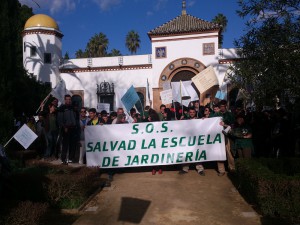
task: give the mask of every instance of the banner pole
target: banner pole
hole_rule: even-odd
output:
[[[35,114],[37,114],[40,109],[42,104],[43,104],[47,101],[51,94],[51,91],[42,102],[38,108]]]
[[[175,116],[175,120],[177,120],[176,111],[174,100],[172,100],[172,102],[174,109]]]
[[[10,142],[13,138],[12,136],[7,143],[3,146],[5,148]]]
[[[142,114],[144,117],[144,108],[142,103],[139,97],[139,101],[141,105],[142,109]]]
[[[180,79],[180,95],[181,103],[182,111],[182,115],[180,116],[183,116],[183,110],[182,97],[182,82]]]

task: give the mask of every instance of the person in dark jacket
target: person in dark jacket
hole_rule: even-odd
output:
[[[77,132],[76,127],[77,123],[76,122],[76,118],[78,118],[72,104],[71,96],[69,95],[65,95],[64,100],[65,100],[65,104],[61,105],[58,110],[57,120],[62,137],[62,148],[61,159],[63,164],[68,164],[69,162],[73,162],[75,156],[76,144],[77,144],[76,140],[76,136]]]

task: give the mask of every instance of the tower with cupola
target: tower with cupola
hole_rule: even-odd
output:
[[[59,76],[59,67],[62,57],[62,39],[63,35],[59,29],[58,25],[54,19],[49,16],[42,14],[38,14],[29,18],[26,23],[24,27],[23,34],[23,64],[28,73],[36,77],[37,80],[50,83],[53,88],[56,84]]]

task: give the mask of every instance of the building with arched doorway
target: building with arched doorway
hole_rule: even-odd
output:
[[[160,95],[165,82],[175,82],[191,80],[191,78],[209,66],[213,67],[221,85],[230,64],[237,56],[235,49],[219,49],[220,25],[200,19],[186,13],[185,4],[183,4],[182,13],[175,18],[149,31],[148,35],[151,43],[151,53],[144,55],[72,59],[62,60],[62,41],[63,35],[57,24],[51,17],[44,15],[35,15],[27,20],[23,33],[23,50],[24,67],[40,81],[49,82],[53,88],[61,77],[65,82],[67,89],[71,91],[80,104],[89,107],[96,107],[98,103],[109,103],[111,111],[121,106],[119,99],[130,86],[134,86],[141,100],[142,106],[152,104],[153,109],[158,109],[161,104]],[[200,104],[205,105],[211,96],[215,96],[218,87],[213,87],[205,93],[199,93]]]

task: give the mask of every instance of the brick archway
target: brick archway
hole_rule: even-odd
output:
[[[173,61],[166,66],[162,72],[160,76],[159,83],[159,88],[162,88],[162,85],[164,81],[168,81],[171,82],[175,75],[179,73],[182,73],[182,71],[188,71],[188,73],[196,75],[197,74],[206,68],[206,66],[198,60],[190,58],[180,58]],[[183,80],[190,80],[190,77],[186,77],[188,78]]]
[[[159,87],[153,92],[155,101],[154,106],[155,109],[159,109],[160,103],[161,105],[160,94],[159,94],[163,89],[163,82],[168,81],[170,82],[182,80],[182,81],[191,80],[191,78],[205,69],[206,69],[206,67],[203,63],[198,60],[191,58],[179,58],[169,63],[163,70],[160,75],[159,82]],[[201,93],[200,98],[200,103],[201,105],[205,105],[210,102],[211,96],[214,96],[218,89],[218,87],[214,87],[208,91],[204,93]]]

